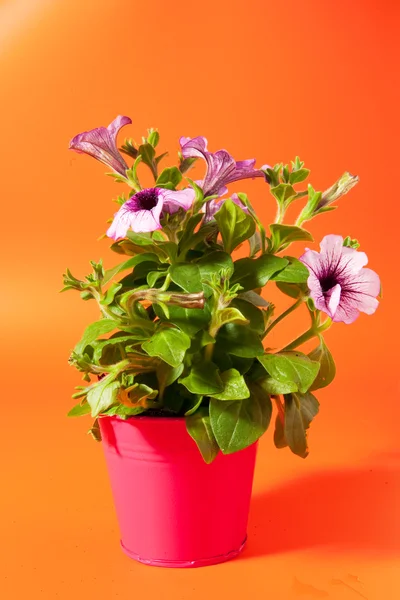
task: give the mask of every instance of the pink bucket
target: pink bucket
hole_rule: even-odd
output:
[[[121,532],[121,545],[125,553],[132,558],[145,564],[166,567],[196,567],[224,562],[238,555],[243,548],[246,540],[246,532],[256,454],[257,444],[230,455],[219,454],[213,463],[208,465],[204,462],[194,442],[187,433],[184,418],[135,417],[124,421],[116,417],[101,417],[99,421],[116,510]]]

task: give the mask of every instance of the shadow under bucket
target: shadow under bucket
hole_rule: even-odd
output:
[[[115,417],[101,417],[99,421],[103,444],[121,535],[121,546],[125,553],[132,558],[148,565],[168,567],[199,567],[224,562],[237,556],[244,547],[245,541],[257,446],[253,445],[239,452],[228,455],[220,454],[209,466],[204,462],[196,445],[187,432],[184,418],[135,417],[125,420]]]

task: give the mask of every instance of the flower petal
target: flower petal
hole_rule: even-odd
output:
[[[323,274],[325,267],[324,259],[321,254],[313,250],[306,248],[305,252],[299,259],[302,263],[306,265],[313,274],[317,277]]]
[[[342,247],[342,255],[343,257],[341,262],[344,266],[344,270],[346,274],[355,273],[359,272],[364,266],[368,264],[368,258],[366,254],[353,248],[347,247]]]
[[[194,201],[195,197],[195,191],[191,188],[185,188],[187,189],[176,191],[164,189],[160,190],[160,194],[163,198],[164,206],[163,204],[163,209],[167,212],[171,214],[177,212],[179,208],[183,208],[186,212],[191,207]]]
[[[327,311],[330,317],[334,317],[340,302],[341,296],[341,287],[338,283],[334,287],[329,290],[324,294]]]
[[[204,158],[204,156],[207,151],[207,146],[208,142],[206,138],[202,136],[199,136],[194,138],[184,137],[180,138],[181,151],[184,158]]]
[[[79,134],[72,139],[70,143],[69,148],[79,153],[85,153],[102,162],[119,174],[124,175],[128,166],[118,151],[116,143],[116,138],[119,131],[123,126],[132,122],[130,118],[125,116],[118,116],[107,128],[101,127]]]
[[[156,204],[151,210],[140,208],[135,195],[122,205],[118,211],[114,216],[113,222],[107,231],[107,236],[115,240],[125,237],[129,228],[138,233],[151,232],[161,228],[160,219],[161,213],[163,209],[163,198],[160,193]]]

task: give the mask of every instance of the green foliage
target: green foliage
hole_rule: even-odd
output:
[[[190,338],[182,331],[173,327],[160,327],[156,333],[147,341],[142,344],[142,348],[149,356],[158,357],[168,364],[173,367],[178,367],[183,361],[186,351],[190,346]]]
[[[217,343],[228,353],[240,357],[247,358],[251,358],[263,355],[264,351],[260,336],[254,331],[244,325],[234,323],[230,323],[223,326],[218,334]]]
[[[285,441],[294,454],[304,458],[308,455],[307,432],[313,418],[317,415],[319,408],[319,403],[313,394],[309,393],[302,394],[297,393],[285,395],[285,407],[284,426],[283,428]]]
[[[232,277],[232,283],[239,283],[243,291],[252,290],[261,288],[277,273],[283,270],[289,263],[287,259],[274,256],[269,254],[265,254],[256,259],[244,258],[235,261],[234,266],[234,273]]]
[[[170,189],[174,191],[182,180],[182,174],[180,170],[176,167],[166,167],[161,173],[158,177],[155,185],[158,187]]]
[[[179,382],[186,387],[189,392],[200,395],[209,395],[219,393],[224,390],[224,383],[220,376],[218,367],[214,363],[202,362],[201,363],[194,365],[191,369],[189,374],[183,378],[179,379]]]
[[[251,393],[249,397],[243,400],[229,401],[224,401],[212,398],[210,402],[210,417],[212,429],[219,447],[224,454],[229,454],[245,448],[256,442],[267,429],[270,421],[272,410],[271,402],[269,396],[255,386],[251,386]]]
[[[275,354],[265,354],[262,356],[258,356],[258,359],[267,372],[273,379],[282,384],[290,384],[297,387],[293,391],[299,391],[303,393],[309,390],[317,376],[320,366],[319,362],[312,360],[305,355],[296,351],[291,352],[283,352]],[[277,393],[285,393],[283,392],[274,392]]]
[[[313,241],[312,235],[307,231],[299,227],[280,224],[270,224],[270,229],[272,237],[272,247],[276,253],[278,252],[291,243],[297,241]]]
[[[105,271],[102,261],[91,262],[91,272],[80,280],[66,269],[63,290],[77,290],[83,300],[94,300],[100,311],[99,319],[87,327],[68,361],[83,375],[84,384],[77,387],[73,397],[77,403],[67,414],[72,417],[90,414],[96,419],[89,432],[96,440],[100,439],[97,417],[116,415],[124,419],[153,414],[185,418],[189,435],[193,438],[207,463],[212,462],[220,450],[226,454],[240,450],[257,441],[271,421],[273,399],[278,411],[273,442],[280,448],[287,446],[299,456],[307,456],[307,430],[318,409],[318,402],[311,392],[329,385],[335,376],[335,363],[321,335],[331,322],[324,321],[308,290],[309,269],[288,248],[294,242],[313,242],[312,234],[301,227],[304,222],[335,208],[332,204],[356,184],[359,178],[346,173],[324,193],[304,184],[310,173],[298,156],[289,164],[279,163],[265,170],[265,182],[277,204],[276,220],[266,228],[259,218],[248,196],[242,192],[238,193],[239,204],[218,195],[207,195],[206,186],[185,176],[198,158],[185,158],[178,152],[178,164],[159,169],[168,152],[157,154],[160,138],[157,129],[149,129],[139,144],[128,138],[120,150],[131,159],[125,174],[113,174],[114,179],[127,187],[115,200],[120,207],[144,187],[140,180],[145,167],[150,170],[155,181],[150,185],[167,190],[193,188],[194,202],[188,210],[180,208],[171,214],[166,204],[160,215],[160,228],[152,232],[137,233],[129,229],[125,237],[111,243],[111,249],[120,256],[120,263]],[[282,351],[264,347],[263,340],[270,340],[270,329],[278,333],[281,321],[301,305],[311,318],[310,329],[294,338]],[[297,300],[283,312],[268,300],[271,288]],[[287,207],[303,198],[303,206],[295,222],[287,222]],[[308,356],[295,349],[313,337],[319,338],[319,344]],[[343,246],[357,249],[358,241],[346,236]],[[219,203],[215,215],[211,209],[213,199]]]
[[[255,223],[253,218],[245,212],[230,199],[227,199],[215,215],[216,220],[221,234],[225,251],[229,254],[243,242],[251,237],[255,231]]]
[[[208,408],[201,409],[194,414],[186,417],[186,424],[188,433],[196,443],[202,455],[205,462],[209,464],[213,461],[219,452],[219,448],[212,429],[208,412]]]
[[[220,374],[220,377],[224,386],[223,391],[218,393],[210,394],[213,398],[220,400],[242,400],[249,397],[250,393],[243,376],[235,369],[230,369]]]
[[[326,387],[333,381],[336,373],[336,366],[332,355],[321,336],[319,345],[308,355],[310,359],[319,363],[320,364],[320,368],[316,378],[310,388],[311,391]]]
[[[277,282],[282,282],[290,284],[302,284],[306,283],[309,276],[309,272],[307,267],[303,263],[297,259],[293,257],[285,256],[284,258],[288,263],[285,268],[280,271],[272,276],[271,279]]]

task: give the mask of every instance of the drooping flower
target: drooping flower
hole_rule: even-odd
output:
[[[376,298],[380,291],[380,278],[372,269],[364,268],[368,261],[367,255],[352,248],[343,246],[343,237],[336,235],[326,235],[320,245],[321,253],[307,249],[300,259],[308,268],[310,273],[307,283],[310,291],[310,295],[314,301],[316,308],[328,314],[334,322],[352,323],[359,315],[359,313],[373,314],[377,308],[379,303]]]
[[[332,186],[323,192],[320,200],[315,208],[315,212],[331,204],[350,191],[359,181],[359,177],[353,175],[346,171]]]
[[[104,163],[114,171],[124,177],[128,166],[118,150],[116,140],[119,130],[124,126],[132,123],[131,119],[126,116],[117,116],[111,124],[107,127],[101,127],[76,135],[70,142],[69,148],[79,153],[85,153]]]
[[[161,228],[160,219],[163,212],[173,214],[182,208],[186,211],[190,208],[194,200],[195,195],[194,191],[190,188],[178,191],[172,191],[167,189],[157,188],[150,188],[139,191],[123,204],[115,215],[112,223],[107,232],[107,236],[116,240],[125,237],[129,229],[137,233],[151,232]]]
[[[220,200],[213,199],[206,203],[207,205],[205,209],[203,206],[203,211],[206,213],[204,218],[204,222],[209,222],[213,219],[216,212],[221,208],[224,203],[228,198]],[[246,213],[250,213],[247,207],[243,205],[236,193],[235,193],[229,198]]]
[[[207,170],[204,179],[197,184],[203,189],[204,196],[217,195],[221,196],[227,192],[226,186],[230,183],[247,178],[266,177],[264,173],[261,169],[255,169],[255,160],[251,159],[242,161],[235,161],[231,155],[225,150],[219,150],[213,154],[207,151],[207,138],[200,136],[192,139],[185,137],[180,138],[181,151],[184,158],[201,158],[205,160],[207,165]]]

